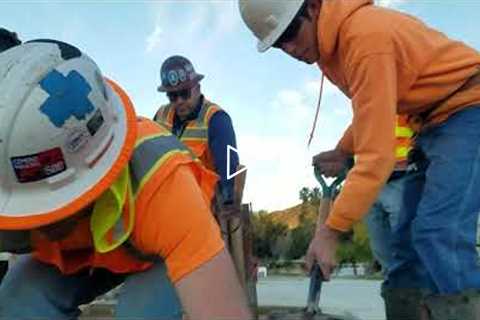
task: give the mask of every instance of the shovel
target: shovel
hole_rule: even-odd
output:
[[[327,218],[329,214],[332,202],[347,174],[349,165],[346,165],[346,168],[337,176],[333,182],[329,185],[317,166],[314,170],[314,174],[322,189],[322,196],[320,204],[317,223],[323,224]],[[310,275],[310,281],[307,300],[307,304],[305,310],[305,319],[312,319],[317,314],[321,314],[321,310],[319,304],[322,286],[324,279],[322,272],[318,264],[315,264],[312,268]]]

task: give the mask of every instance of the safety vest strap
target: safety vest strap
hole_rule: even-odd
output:
[[[161,107],[158,111],[154,119],[155,122],[161,125],[169,131],[170,131],[173,126],[173,114],[171,114],[171,110],[173,113],[173,109],[170,104]]]
[[[181,141],[186,142],[190,141],[203,142],[208,142],[208,124],[210,119],[214,113],[220,110],[220,108],[207,100],[205,100],[202,106],[198,116],[196,120],[186,127],[181,137]]]
[[[186,128],[181,137],[181,141],[200,141],[204,142],[208,141],[208,128],[206,127],[194,127],[192,128]]]
[[[131,159],[130,163],[133,192],[135,196],[139,194],[142,187],[151,175],[164,163],[173,156],[177,154],[187,154],[196,159],[195,155],[179,141],[176,137],[169,133],[164,132],[148,136],[138,141]]]

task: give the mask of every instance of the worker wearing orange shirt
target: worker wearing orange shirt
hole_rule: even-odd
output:
[[[335,254],[339,234],[348,230],[367,213],[394,167],[395,132],[394,127],[396,114],[408,115],[411,126],[417,130],[416,144],[419,173],[405,186],[404,199],[405,213],[401,216],[397,230],[392,235],[395,262],[384,285],[388,319],[418,319],[424,314],[425,306],[433,319],[480,319],[477,307],[480,303],[480,270],[476,248],[477,221],[480,210],[480,198],[476,192],[480,187],[480,130],[480,53],[465,44],[451,39],[410,15],[373,5],[373,0],[299,0],[285,1],[239,0],[242,19],[257,38],[259,52],[272,47],[278,48],[299,61],[317,65],[326,77],[351,99],[353,111],[352,123],[334,150],[317,155],[312,162],[328,175],[335,175],[337,166],[350,154],[355,154],[356,160],[325,224],[319,224],[306,256],[309,266],[318,262],[327,279],[335,265]],[[395,305],[396,314],[388,314],[390,305]]]
[[[184,312],[190,319],[248,319],[250,315],[245,298],[209,207],[217,178],[203,167],[175,137],[152,121],[136,117],[132,103],[125,92],[111,80],[105,80],[94,62],[74,46],[54,40],[35,40],[24,44],[0,54],[0,87],[2,124],[0,128],[0,228],[2,236],[1,251],[31,251],[10,269],[0,287],[0,319],[74,319],[80,314],[79,305],[87,303],[123,282],[116,311],[118,318],[153,319],[182,319]]]

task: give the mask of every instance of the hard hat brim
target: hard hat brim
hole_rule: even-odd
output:
[[[191,80],[182,83],[178,85],[173,87],[169,86],[164,86],[162,85],[157,87],[157,91],[160,92],[172,92],[179,91],[191,88],[198,84],[204,77],[204,75],[200,74],[196,74],[195,78]]]
[[[287,2],[289,5],[289,10],[286,11],[284,19],[281,22],[276,29],[271,32],[268,36],[262,39],[258,38],[257,47],[258,52],[265,52],[272,47],[274,43],[278,40],[288,27],[299,11],[304,3],[305,0],[293,0]]]
[[[257,48],[258,52],[263,53],[267,51],[271,48],[274,42],[272,42],[272,44],[268,44],[264,42],[260,41],[258,41],[257,44]]]
[[[108,166],[109,169],[95,173],[95,180],[85,192],[79,196],[69,200],[63,206],[44,212],[39,207],[39,212],[31,213],[26,212],[21,215],[15,216],[0,213],[0,229],[7,230],[25,230],[37,228],[46,225],[54,223],[67,218],[73,216],[93,202],[104,192],[111,186],[128,163],[134,148],[137,134],[137,121],[133,105],[127,94],[113,81],[106,79],[113,93],[117,95],[125,112],[119,120],[126,127],[125,134],[122,141],[112,141],[111,144],[116,143],[121,144],[120,151],[115,154],[108,154],[108,150],[101,156],[106,160],[112,158],[111,165]]]

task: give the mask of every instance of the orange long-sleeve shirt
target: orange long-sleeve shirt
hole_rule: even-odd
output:
[[[356,163],[347,178],[342,191],[335,202],[326,224],[334,229],[346,231],[367,212],[394,167],[395,159],[394,155],[395,141],[394,129],[396,113],[414,115],[430,109],[440,101],[447,99],[435,108],[427,120],[429,124],[445,121],[451,114],[469,106],[480,103],[480,86],[475,86],[446,99],[459,88],[473,75],[480,72],[480,54],[465,44],[450,39],[443,34],[430,28],[415,18],[399,12],[374,6],[371,0],[323,0],[318,22],[318,38],[320,57],[318,64],[324,74],[352,100],[353,116],[352,123],[340,141],[338,147],[356,155]]]

